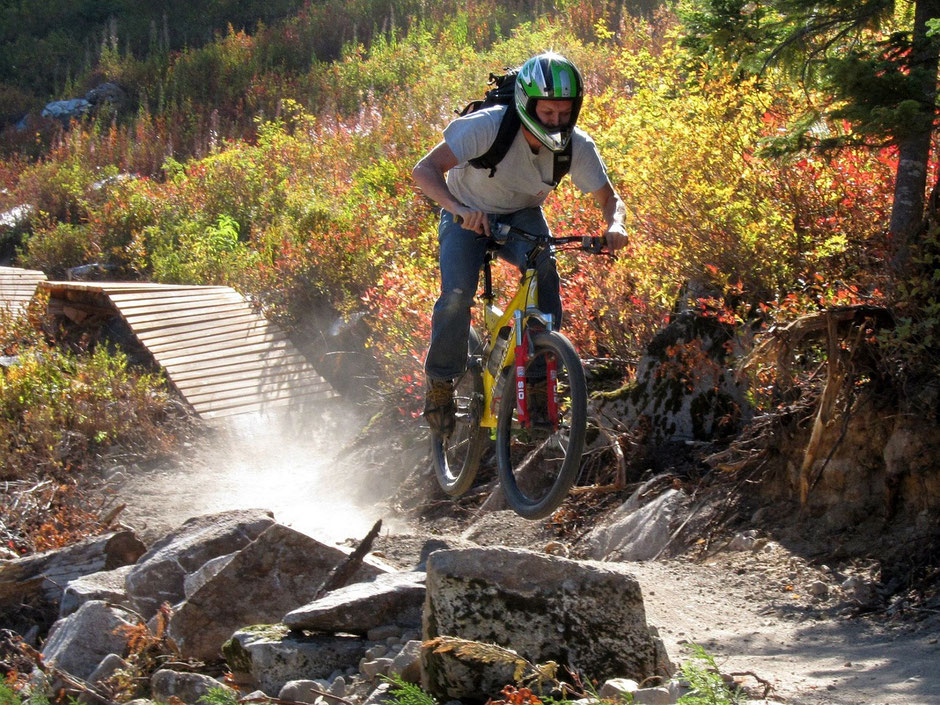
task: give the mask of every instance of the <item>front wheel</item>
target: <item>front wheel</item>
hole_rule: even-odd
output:
[[[468,359],[466,372],[456,381],[454,394],[456,409],[456,421],[454,433],[448,439],[431,432],[431,450],[432,462],[437,480],[443,491],[449,496],[458,497],[469,489],[475,479],[486,440],[486,431],[480,427],[484,406],[484,395],[481,354],[482,346],[479,335],[472,328],[468,345]]]
[[[561,333],[541,331],[532,335],[533,346],[525,367],[526,398],[532,421],[520,424],[515,395],[507,392],[501,402],[497,422],[496,447],[500,483],[507,502],[516,513],[528,519],[539,519],[550,515],[564,500],[578,476],[584,444],[587,414],[587,393],[582,363],[572,344]],[[554,409],[547,398],[552,396],[551,384],[547,382],[553,368],[555,373]]]

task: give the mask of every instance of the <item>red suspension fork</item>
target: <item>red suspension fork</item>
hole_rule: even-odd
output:
[[[518,312],[517,310],[517,342],[515,352],[515,379],[517,414],[519,423],[524,427],[529,427],[529,419],[526,388],[526,376],[525,372],[527,363],[529,342],[528,330],[518,333],[521,329]]]
[[[548,416],[553,428],[557,430],[558,426],[557,383],[557,362],[554,354],[548,354],[546,363],[547,379],[547,404]]]
[[[527,327],[521,335],[517,335],[517,344],[515,350],[515,382],[517,413],[518,420],[521,426],[529,427],[531,422],[528,407],[526,368],[528,361],[531,341]],[[546,358],[546,385],[548,417],[553,427],[557,430],[558,422],[557,383],[557,361],[555,355],[549,354]],[[520,330],[518,323],[516,330]]]

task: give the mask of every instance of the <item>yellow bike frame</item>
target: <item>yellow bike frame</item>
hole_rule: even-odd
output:
[[[514,344],[508,345],[496,376],[490,373],[485,363],[483,367],[484,412],[479,426],[496,429],[501,394],[506,393],[506,382],[500,390],[498,377],[506,374],[506,368],[512,366],[515,360],[515,346],[522,343],[525,321],[530,316],[538,318],[551,330],[551,315],[538,310],[537,283],[536,269],[530,267],[524,273],[517,291],[509,303],[505,312],[495,305],[493,296],[484,296],[483,321],[489,337],[486,347],[485,360],[492,354],[498,333],[504,326],[510,326],[514,332],[510,339]],[[513,386],[509,383],[509,393],[514,394]],[[502,393],[497,397],[497,391]]]

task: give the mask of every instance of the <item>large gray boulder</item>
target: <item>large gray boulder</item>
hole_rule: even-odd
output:
[[[44,661],[82,679],[88,679],[105,657],[111,654],[123,655],[127,651],[128,636],[123,627],[131,627],[136,620],[133,615],[117,607],[113,607],[102,601],[88,601],[73,614],[55,623],[42,650]]]
[[[64,617],[73,613],[84,603],[93,600],[98,600],[121,606],[131,606],[125,587],[126,576],[133,570],[133,565],[127,565],[113,570],[101,571],[77,578],[69,582],[64,589],[59,608],[59,616]]]
[[[311,601],[331,570],[348,556],[348,552],[325,544],[283,525],[273,524],[247,546],[237,553],[175,610],[169,622],[169,634],[176,642],[183,656],[208,661],[219,660],[221,646],[236,630],[247,625],[277,622],[287,612]],[[361,581],[373,579],[385,569],[367,559],[354,575],[354,580]]]
[[[147,549],[134,532],[129,530],[110,533],[92,537],[66,547],[35,554],[12,560],[0,562],[0,605],[14,606],[34,598],[39,598],[51,604],[57,603],[62,599],[63,589],[73,580],[93,573],[135,563]]]
[[[623,561],[637,561],[652,560],[668,546],[675,526],[686,513],[687,496],[679,490],[670,489],[648,502],[643,500],[655,478],[642,486],[601,524],[592,529],[586,540],[588,556],[595,559],[611,559]]]
[[[266,529],[275,523],[270,512],[258,509],[248,509],[190,518],[180,527],[153,544],[137,563],[126,579],[126,589],[138,612],[148,619],[154,615],[162,603],[176,604],[185,598],[184,586],[187,575],[194,573],[210,560],[242,549],[255,539]]]
[[[480,548],[433,552],[428,560],[427,593],[424,616],[424,639],[451,636],[499,645],[513,650],[535,664],[553,661],[590,679],[603,680],[614,677],[630,677],[640,682],[656,673],[656,651],[647,625],[641,590],[635,578],[620,564],[576,561],[518,549]],[[482,700],[496,695],[505,684],[513,682],[513,666],[462,661],[449,653],[435,653],[426,649],[422,655],[422,686],[441,698]]]
[[[5,228],[13,229],[19,227],[28,223],[29,217],[34,208],[31,204],[22,204],[14,207],[6,211],[0,213],[0,229]]]
[[[59,121],[67,126],[72,119],[79,119],[88,113],[92,107],[91,103],[83,98],[77,98],[65,100],[55,101],[47,103],[41,112],[42,117],[54,119]]]
[[[126,102],[126,93],[121,87],[114,83],[110,82],[106,82],[98,85],[87,92],[84,99],[92,106],[98,106],[106,103],[118,108],[123,107]]]
[[[747,386],[734,372],[737,357],[742,352],[734,328],[715,317],[702,315],[696,311],[686,310],[673,317],[668,326],[655,336],[637,365],[636,382],[621,394],[601,402],[608,412],[622,419],[629,427],[643,432],[648,445],[655,446],[692,440],[708,440],[734,432],[751,414],[746,396]]]
[[[407,627],[419,627],[425,596],[425,572],[405,572],[380,575],[372,582],[355,583],[331,592],[325,596],[288,613],[282,621],[292,629],[305,629],[333,633],[340,632],[364,635],[374,628],[391,624]]]
[[[259,625],[237,631],[222,649],[226,663],[239,683],[258,688],[271,697],[277,697],[284,685],[291,681],[307,679],[325,679],[338,670],[343,670],[358,663],[372,643],[363,638],[350,635],[306,635],[290,631],[285,625]]]

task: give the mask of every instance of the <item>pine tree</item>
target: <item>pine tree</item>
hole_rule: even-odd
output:
[[[683,15],[689,34],[686,44],[702,57],[715,56],[734,61],[742,72],[761,73],[772,64],[781,65],[828,99],[787,138],[789,149],[828,149],[851,143],[874,146],[896,145],[899,155],[890,228],[896,247],[893,262],[896,273],[904,270],[908,262],[909,245],[921,228],[924,215],[927,168],[937,113],[938,57],[940,53],[940,0],[689,0]],[[832,138],[814,136],[810,129],[818,116],[847,120],[853,128],[850,134]]]

